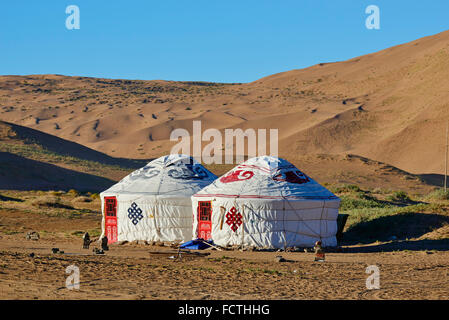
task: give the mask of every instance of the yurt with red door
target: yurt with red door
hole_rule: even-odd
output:
[[[207,240],[212,239],[215,244],[222,246],[232,246],[237,245],[264,248],[312,247],[319,239],[323,246],[336,246],[337,220],[340,199],[287,161],[279,158],[267,156],[263,156],[250,159],[239,165],[192,196],[192,203],[194,214],[193,235]]]
[[[191,208],[191,196],[213,182],[217,177],[190,156],[174,154],[158,158],[150,162],[144,167],[133,172],[119,182],[100,194],[103,214],[102,225],[102,236],[107,236],[108,242],[141,240],[154,241],[187,241],[192,239],[192,228],[193,218]]]

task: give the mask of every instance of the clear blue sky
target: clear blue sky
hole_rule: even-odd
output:
[[[49,73],[111,78],[183,80],[227,82],[249,82],[274,73],[301,68],[323,62],[338,61],[369,53],[449,29],[449,0],[418,1],[392,0],[277,0],[223,0],[157,0],[104,1],[100,0],[64,0],[26,1],[16,0],[0,2],[0,74],[40,74]],[[368,30],[365,26],[365,7],[373,4],[380,8],[381,30]],[[73,4],[80,8],[80,30],[67,30],[65,24],[67,16],[65,8]]]

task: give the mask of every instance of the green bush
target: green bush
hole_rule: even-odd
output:
[[[80,195],[80,194],[77,190],[73,189],[70,189],[67,193],[75,197]]]
[[[340,196],[341,202],[340,206],[340,210],[344,211],[349,210],[359,209],[370,208],[384,208],[389,206],[385,203],[374,198],[370,197],[369,197],[362,199],[358,199],[346,196],[342,195],[344,196]]]
[[[392,201],[407,202],[411,200],[407,193],[403,191],[396,191],[392,193],[394,194],[388,196],[387,199],[387,200]]]
[[[98,193],[94,193],[89,196],[93,199],[100,199],[100,195]]]
[[[46,196],[35,199],[33,202],[32,200],[32,205],[41,208],[54,208],[69,209],[73,209],[75,208],[71,205],[61,200],[61,198],[52,196]]]
[[[439,200],[449,200],[449,190],[444,191],[444,189],[438,189],[428,194],[426,198],[430,199]]]
[[[445,213],[444,206],[441,204],[429,203],[431,204],[423,203],[418,203],[420,204],[411,205],[404,207],[398,207],[394,210],[394,214],[399,214],[418,213],[430,212],[435,213]]]
[[[84,203],[92,202],[93,199],[90,197],[84,196],[80,196],[75,198],[74,197],[73,202],[86,202]]]
[[[344,185],[331,187],[329,190],[334,193],[352,193],[363,192],[357,185],[347,184]]]

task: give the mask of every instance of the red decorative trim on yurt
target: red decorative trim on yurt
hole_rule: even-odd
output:
[[[232,182],[248,180],[252,178],[254,175],[254,173],[250,171],[238,170],[231,172],[227,175],[220,178],[220,181],[223,183],[228,183]]]
[[[247,195],[225,194],[195,194],[194,197],[212,197],[233,198],[249,198],[270,199],[304,199],[311,200],[315,199],[320,200],[329,200],[338,199],[338,197],[336,196],[273,196],[251,195]]]

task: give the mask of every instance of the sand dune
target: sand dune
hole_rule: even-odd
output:
[[[125,176],[131,171],[145,165],[149,160],[138,160],[112,157],[79,144],[33,129],[22,126],[0,121],[0,188],[12,189],[12,188],[29,190],[55,188],[64,189],[69,188],[80,188],[80,190],[95,190],[99,191]]]
[[[122,158],[115,158],[76,143],[37,130],[14,124],[0,121],[0,143],[4,143],[20,145],[26,144],[31,145],[35,144],[42,147],[44,149],[57,155],[70,157],[85,160],[98,162],[107,165],[113,165],[132,168],[138,168],[146,163],[145,161]]]
[[[214,128],[222,130],[226,128],[279,128],[279,154],[287,158],[318,154],[355,154],[387,163],[416,174],[442,174],[444,169],[444,149],[445,127],[449,114],[449,30],[442,33],[397,46],[375,53],[341,62],[319,64],[306,69],[284,72],[244,84],[228,84],[193,82],[116,80],[54,75],[0,76],[0,120],[30,127],[77,143],[114,157],[152,158],[169,152],[174,143],[169,140],[170,132],[177,128],[191,129],[193,120],[202,120],[203,129]]]

